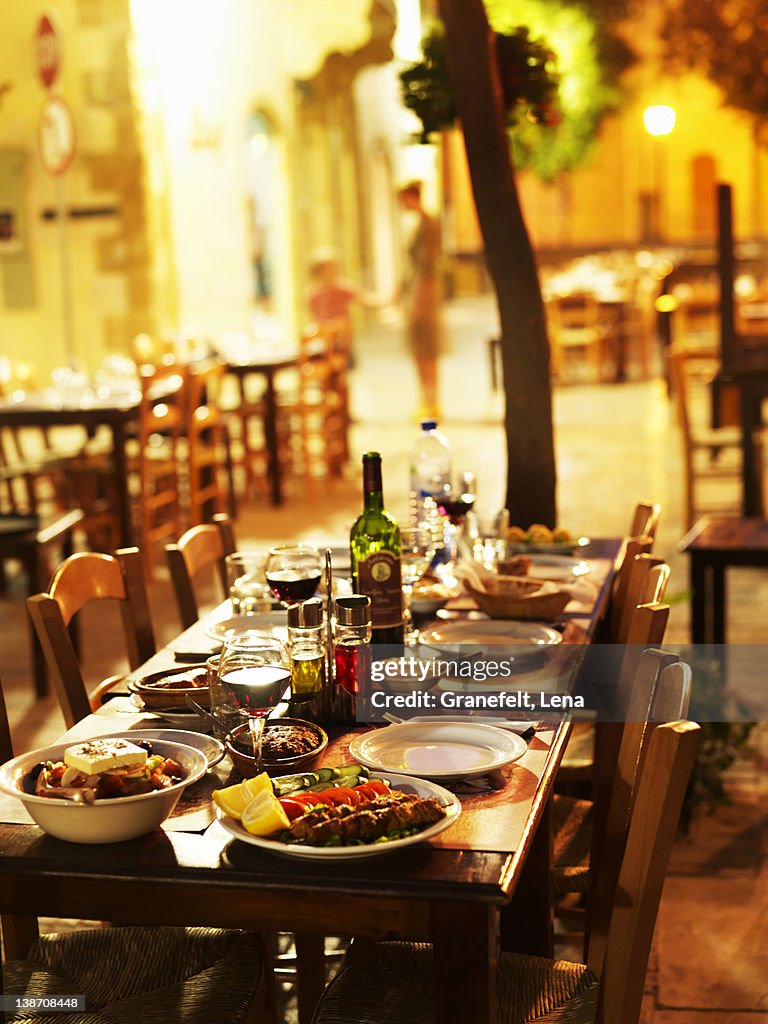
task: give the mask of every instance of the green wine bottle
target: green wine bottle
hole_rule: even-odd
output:
[[[353,526],[350,535],[351,566],[355,592],[369,596],[371,603],[372,641],[374,645],[391,645],[402,646],[404,634],[402,608],[400,531],[396,520],[384,510],[380,453],[370,452],[363,455],[364,510]]]

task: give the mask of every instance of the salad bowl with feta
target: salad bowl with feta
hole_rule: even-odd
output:
[[[127,734],[59,744],[20,755],[0,768],[0,790],[21,800],[33,820],[47,833],[58,838],[77,843],[107,843],[128,840],[152,831],[172,813],[184,789],[202,777],[208,769],[208,759],[203,751],[166,739],[142,740]]]

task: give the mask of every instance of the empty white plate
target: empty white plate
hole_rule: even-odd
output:
[[[519,759],[527,750],[526,742],[514,733],[481,724],[405,723],[376,730],[354,738],[349,747],[350,753],[356,760],[370,768],[383,772],[390,771],[432,779],[443,779],[484,774]]]

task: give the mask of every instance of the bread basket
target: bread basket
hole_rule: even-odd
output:
[[[525,620],[552,621],[562,612],[570,600],[570,594],[566,591],[548,587],[547,585],[540,586],[528,593],[493,593],[473,587],[469,582],[465,581],[465,588],[483,612],[492,618]]]

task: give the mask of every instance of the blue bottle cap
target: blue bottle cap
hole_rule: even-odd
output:
[[[436,429],[437,425],[437,421],[433,419],[426,419],[421,421],[421,427],[423,431],[427,431],[431,430]]]

